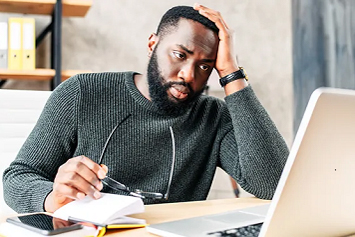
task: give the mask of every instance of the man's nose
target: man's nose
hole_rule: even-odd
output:
[[[186,64],[181,68],[179,72],[178,77],[184,80],[186,84],[187,83],[192,83],[195,79],[195,68],[193,64]]]

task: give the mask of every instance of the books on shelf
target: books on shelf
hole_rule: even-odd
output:
[[[0,69],[23,70],[35,70],[35,48],[36,50],[35,41],[35,18],[9,18],[7,22],[0,22],[0,35],[2,36],[0,42]]]
[[[17,36],[10,39],[9,38],[10,19],[3,23],[0,19],[0,88],[2,84],[1,81],[9,79],[22,80],[42,80],[51,81],[56,73],[55,69],[38,69],[34,66],[36,61],[35,56],[36,43],[34,18],[16,18],[23,21],[15,25],[15,31],[11,33]],[[27,14],[54,15],[52,14],[57,7],[56,1],[54,0],[43,1],[33,0],[24,1],[0,0],[0,12],[18,13]],[[85,17],[85,16],[92,5],[93,0],[68,0],[61,3],[62,13],[62,17]],[[64,70],[60,72],[62,75],[62,80],[66,80],[71,76],[85,71]],[[10,42],[12,42],[15,38],[15,49],[9,47]],[[58,59],[56,54],[51,53],[54,57]],[[56,36],[56,31],[51,33]],[[29,22],[25,20],[30,19]],[[52,19],[52,24],[54,20]]]

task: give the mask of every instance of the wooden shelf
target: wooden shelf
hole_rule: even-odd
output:
[[[0,0],[0,12],[22,13],[27,14],[35,14],[48,15],[52,15],[56,1],[54,0]],[[90,8],[92,4],[92,0],[62,0],[62,8],[63,6],[62,15],[64,17],[84,17]]]
[[[24,70],[16,70],[0,69],[0,79],[6,79],[27,80],[33,80],[50,81],[52,80],[55,74],[55,70],[51,69],[46,69]],[[63,70],[62,73],[62,82],[70,77],[80,73],[86,73],[91,71],[79,70]]]
[[[54,68],[61,69],[61,48],[57,45],[61,46],[61,17],[84,17],[92,5],[93,0],[62,0],[60,5],[56,5],[57,0],[0,0],[0,12],[48,15],[53,15],[54,11],[59,12],[52,17],[50,28],[46,28],[45,34],[51,31],[53,36],[51,41],[54,52],[50,55],[55,58],[57,63],[54,64]],[[61,78],[58,79],[54,69],[17,70],[0,69],[0,80],[8,79],[23,80],[29,80],[52,81],[51,86],[53,90],[61,81],[65,80],[74,75],[81,73],[87,72],[89,71],[77,70],[61,70]],[[0,82],[0,88],[3,83],[4,82]]]

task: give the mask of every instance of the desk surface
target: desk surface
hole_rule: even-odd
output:
[[[230,210],[253,206],[269,203],[269,201],[262,200],[255,198],[234,198],[232,199],[224,199],[204,201],[191,202],[164,204],[147,205],[144,213],[133,215],[131,216],[133,217],[145,219],[147,223],[152,224],[165,222],[194,217],[211,214],[214,214]],[[156,236],[148,233],[145,228],[137,228],[139,229],[121,230],[111,230],[106,233],[105,236],[150,236]]]
[[[211,214],[214,214],[235,209],[259,205],[271,202],[270,201],[262,200],[255,198],[235,198],[231,199],[224,199],[203,201],[187,202],[181,203],[161,204],[147,205],[144,213],[132,215],[132,217],[144,219],[150,224],[160,223],[165,222]],[[156,235],[148,233],[145,228],[136,228],[138,229],[118,230],[109,230],[104,236],[112,236],[110,237],[119,236],[133,237],[140,236],[149,236],[151,237]],[[6,217],[0,215],[0,223],[5,221]]]

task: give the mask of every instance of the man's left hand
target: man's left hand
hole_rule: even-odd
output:
[[[216,62],[215,67],[218,72],[220,77],[223,77],[235,71],[239,70],[237,62],[233,50],[233,44],[232,31],[231,31],[219,12],[208,8],[199,4],[195,4],[194,7],[195,10],[199,11],[199,13],[215,23],[216,27],[220,30],[218,35],[219,39],[219,43]]]

